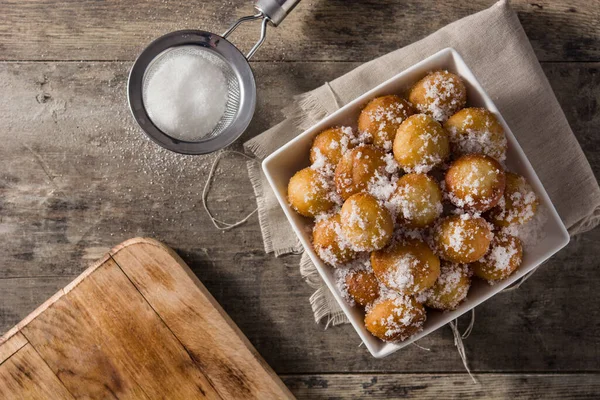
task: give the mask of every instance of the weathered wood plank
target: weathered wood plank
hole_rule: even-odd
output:
[[[72,290],[65,294],[20,330],[69,391],[76,397],[107,398],[200,398],[217,399],[221,398],[182,346],[148,304],[113,260],[109,259],[83,280]]]
[[[597,179],[600,180],[600,140],[598,140],[598,128],[600,124],[600,63],[576,65],[565,63],[556,64],[541,64],[571,126],[579,141],[581,146],[589,161]]]
[[[348,375],[290,375],[281,377],[299,399],[388,399],[392,398],[415,399],[479,399],[483,398],[504,399],[524,398],[529,399],[597,399],[600,394],[600,375],[596,374],[483,374],[476,375],[480,383],[475,385],[467,374],[438,374],[432,375],[410,374],[391,374],[371,375],[346,374]]]
[[[0,341],[0,365],[28,343],[26,338],[21,334],[17,333],[4,342]]]
[[[263,253],[259,228],[256,219],[226,234],[216,231],[201,208],[200,195],[213,156],[185,157],[163,152],[146,140],[133,125],[126,108],[125,84],[129,63],[0,63],[0,83],[11,96],[0,97],[0,169],[0,250],[3,254],[0,277],[20,279],[0,279],[0,330],[5,331],[84,269],[87,263],[117,243],[135,235],[153,236],[175,248],[277,373],[364,371],[463,371],[449,331],[444,329],[420,343],[433,348],[431,353],[412,347],[383,360],[374,360],[364,348],[357,348],[360,339],[349,325],[326,331],[313,324],[308,298],[312,290],[301,281],[295,257],[274,258]],[[589,321],[599,321],[600,299],[597,295],[600,230],[579,237],[532,278],[521,292],[499,296],[479,308],[475,331],[466,344],[472,367],[479,371],[499,370],[508,371],[600,371],[599,328]],[[600,122],[597,107],[600,102],[599,63],[556,64],[543,66],[597,175],[600,171],[600,138],[596,133]],[[259,92],[258,112],[244,139],[254,136],[282,118],[280,109],[289,103],[293,95],[306,91],[353,68],[358,63],[292,63],[259,63],[255,65]],[[230,156],[221,163],[209,205],[223,219],[234,220],[255,208],[243,161]],[[520,356],[505,355],[505,349],[516,347]],[[56,276],[72,275],[62,280],[54,278],[31,279],[27,277]]]
[[[45,363],[31,345],[27,344],[3,363],[0,364],[0,398],[5,399],[17,399],[40,400],[54,399],[58,400],[74,398]]]
[[[0,5],[3,17],[0,23],[0,59],[6,60],[133,60],[145,45],[158,36],[173,30],[192,28],[223,32],[236,18],[253,12],[250,1],[236,0],[227,2],[138,0],[134,1],[103,2],[42,0],[30,1],[1,0]],[[475,0],[467,2],[448,2],[412,0],[356,1],[349,3],[345,0],[314,0],[302,2],[279,29],[270,30],[268,40],[257,55],[255,60],[313,60],[366,61],[413,42],[455,20],[484,9],[493,4],[495,0]],[[545,61],[600,61],[600,33],[596,25],[600,17],[600,0],[574,2],[565,0],[513,0],[513,6],[518,14],[539,58]],[[249,49],[256,40],[259,27],[255,24],[240,28],[233,41],[243,49]]]

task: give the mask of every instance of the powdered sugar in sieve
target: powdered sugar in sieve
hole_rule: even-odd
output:
[[[152,122],[167,135],[179,140],[193,142],[218,135],[234,118],[240,105],[240,92],[238,80],[230,65],[220,57],[207,48],[194,45],[184,45],[167,49],[154,59],[144,74],[142,95],[145,108]]]

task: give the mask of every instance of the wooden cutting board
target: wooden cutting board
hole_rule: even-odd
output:
[[[170,399],[251,399],[270,399],[293,398],[290,392],[184,262],[171,249],[152,239],[137,238],[122,243],[36,310],[0,339],[0,399],[71,399],[75,398]]]

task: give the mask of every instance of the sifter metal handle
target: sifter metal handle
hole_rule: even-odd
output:
[[[301,0],[257,0],[255,6],[257,10],[265,15],[274,26],[278,26],[293,9],[299,2]]]
[[[246,55],[246,59],[249,60],[264,42],[266,37],[267,26],[269,22],[276,27],[293,9],[301,0],[257,0],[255,7],[258,12],[256,15],[241,17],[221,36],[226,39],[238,26],[245,22],[258,19],[262,19],[261,28],[261,35],[258,41]]]

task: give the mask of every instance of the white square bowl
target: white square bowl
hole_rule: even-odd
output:
[[[453,48],[446,48],[407,69],[354,100],[307,130],[267,157],[262,164],[263,170],[291,225],[320,274],[370,352],[375,357],[384,357],[425,336],[470,310],[521,278],[555,254],[569,242],[569,236],[547,193],[513,134],[496,107],[479,83],[460,55]],[[287,187],[289,179],[299,170],[309,166],[309,150],[316,135],[326,128],[339,125],[350,126],[355,130],[358,116],[363,107],[373,98],[389,94],[403,94],[413,84],[429,72],[440,69],[446,69],[461,76],[467,88],[468,105],[472,107],[485,107],[497,116],[505,131],[508,143],[507,168],[525,177],[538,195],[541,207],[546,209],[548,218],[545,227],[545,237],[534,246],[525,252],[522,264],[516,272],[507,279],[491,286],[481,280],[474,280],[466,300],[456,310],[449,312],[439,312],[428,309],[427,318],[423,331],[400,343],[386,343],[371,335],[364,326],[364,310],[351,306],[344,301],[333,276],[334,269],[321,261],[312,247],[311,238],[312,221],[298,214],[292,209],[287,200]]]

